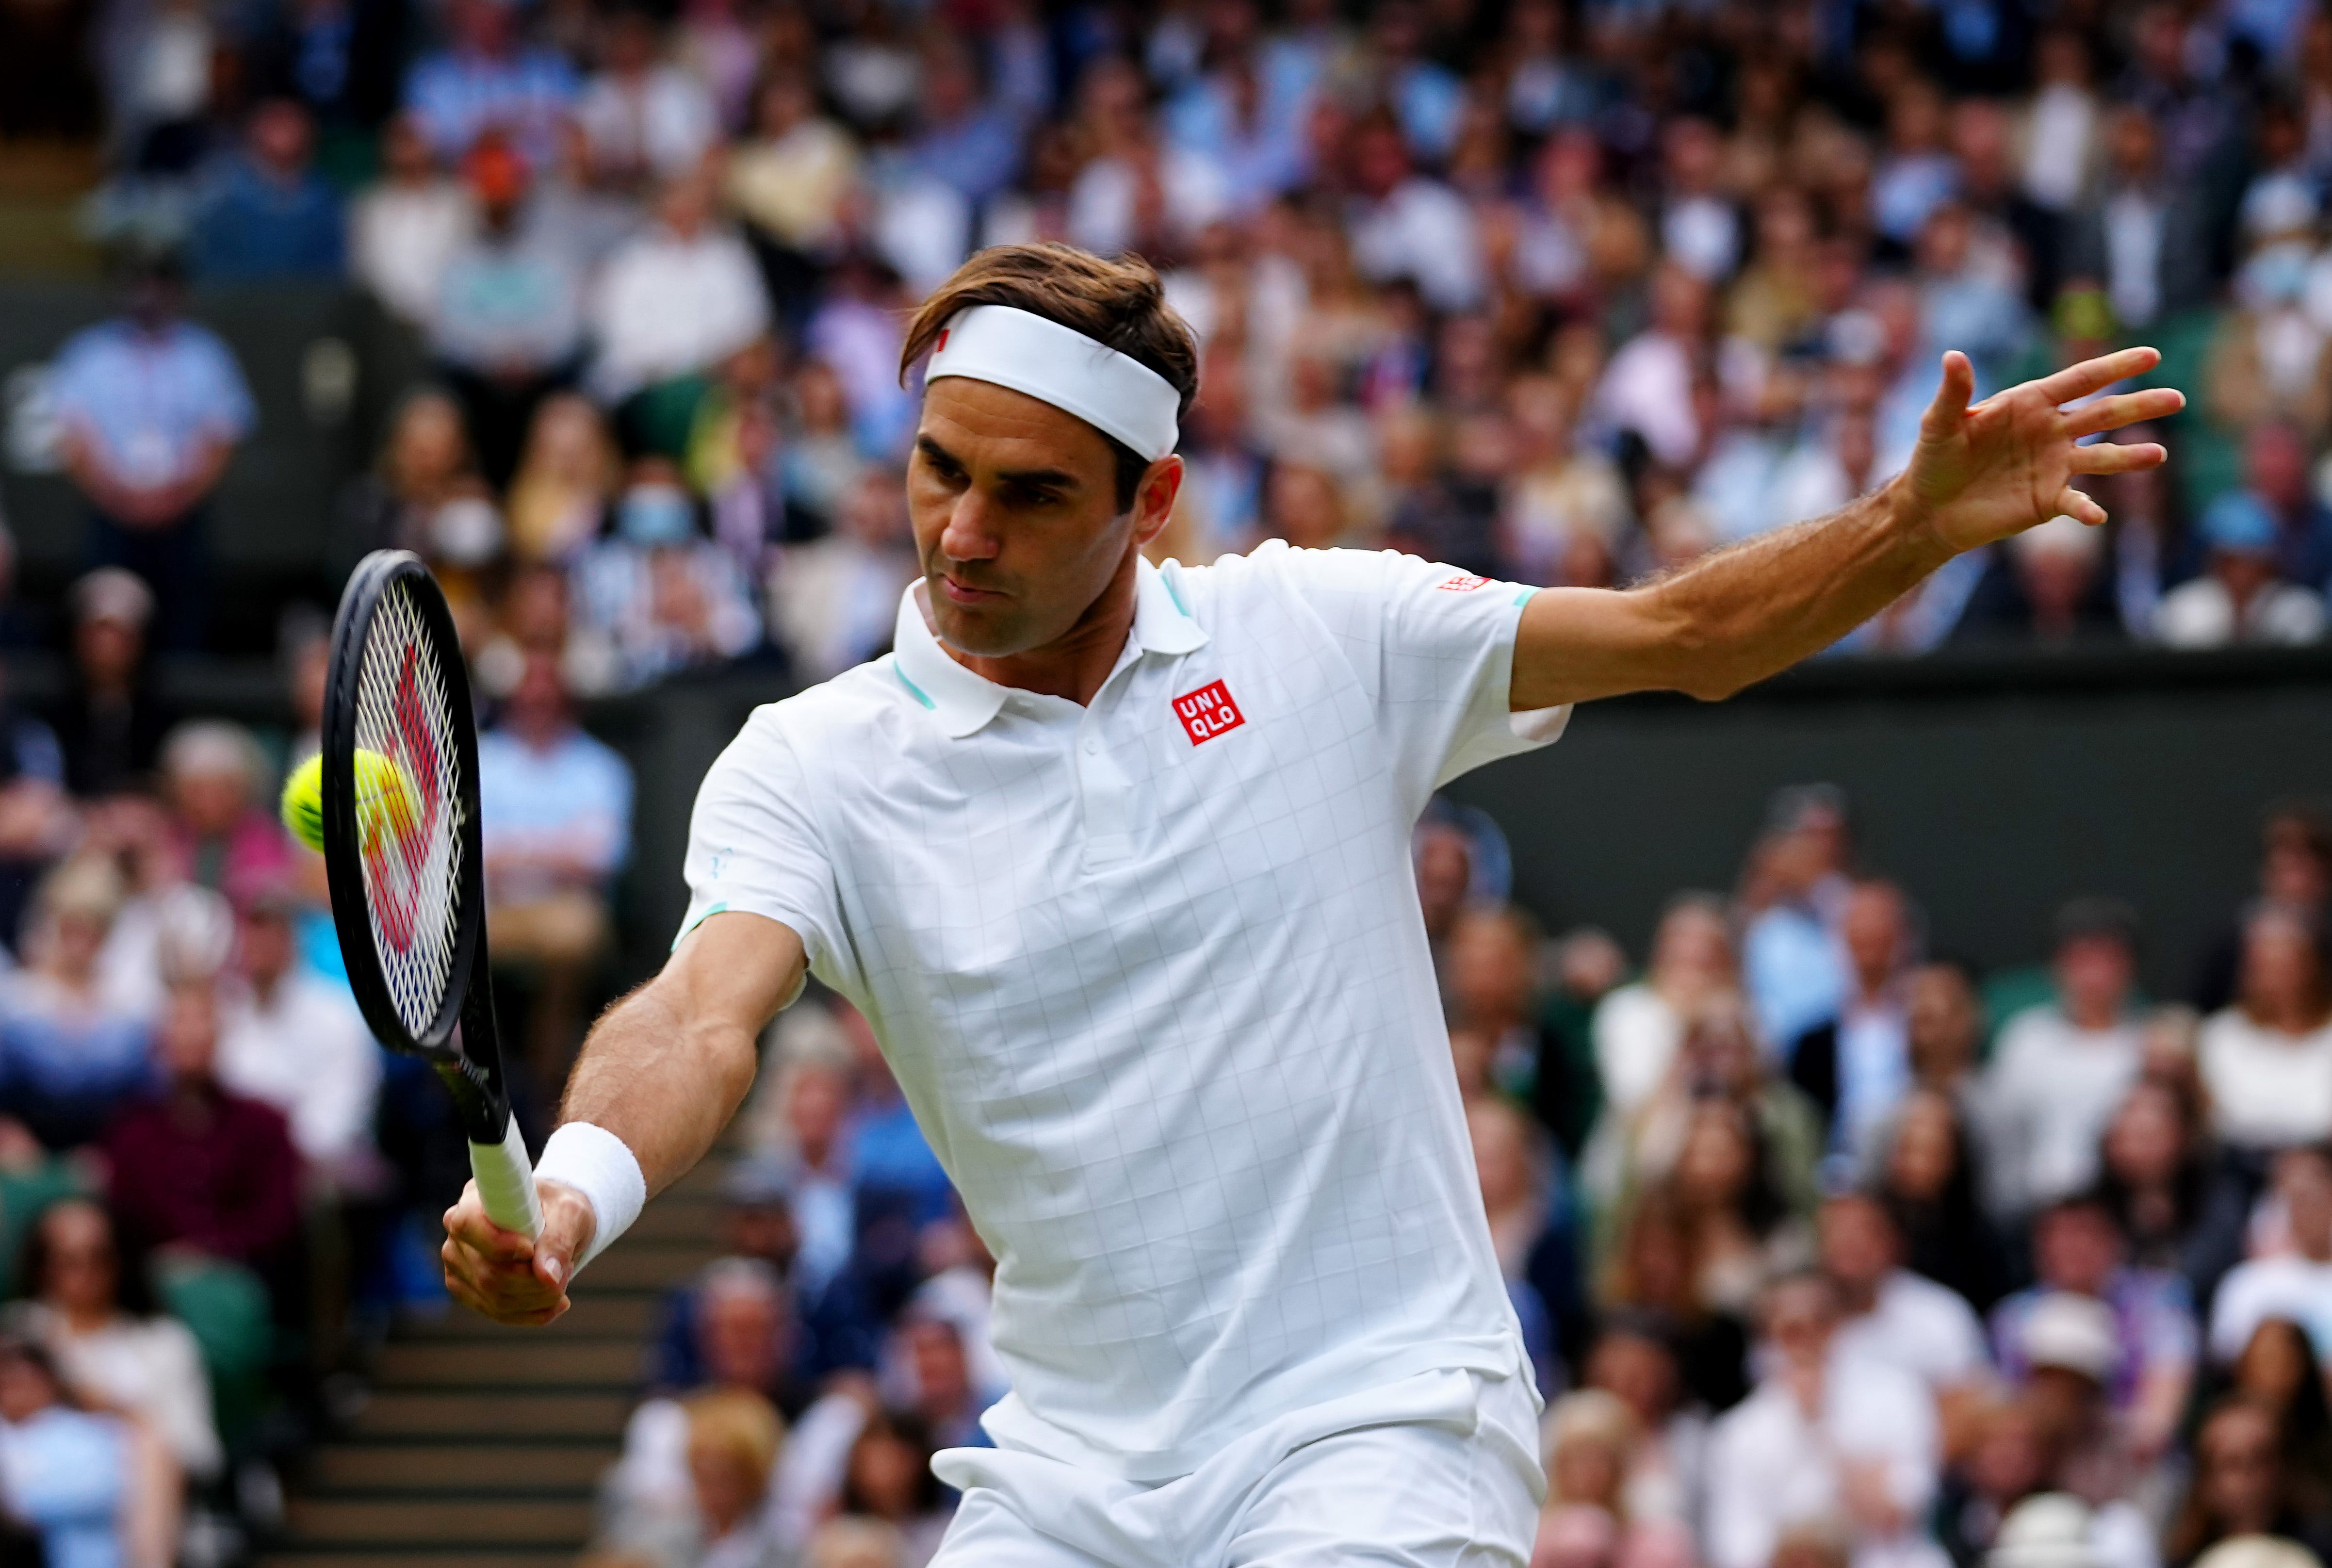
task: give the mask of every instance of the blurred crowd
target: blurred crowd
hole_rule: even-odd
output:
[[[153,678],[157,597],[125,568],[91,571],[70,593],[70,679],[40,712],[0,699],[0,1563],[69,1568],[203,1568],[239,1561],[282,1520],[283,1481],[307,1448],[361,1409],[367,1372],[388,1329],[408,1313],[443,1313],[436,1219],[467,1178],[466,1147],[432,1070],[379,1049],[355,1007],[332,927],[320,857],[294,843],[272,810],[281,778],[318,749],[327,653],[321,622],[293,617],[285,642],[286,723],[263,729],[174,712]],[[629,766],[575,726],[554,664],[524,658],[479,742],[487,892],[517,1091],[532,1114],[563,1077],[609,950],[609,884],[627,855],[632,808]]]
[[[1506,897],[1507,846],[1486,817],[1438,803],[1414,838],[1418,892],[1434,949],[1486,1214],[1541,1392],[1550,1495],[1532,1568],[2308,1568],[2332,1556],[2332,817],[2308,803],[2278,803],[2262,819],[2256,894],[2229,913],[2174,997],[2142,991],[2136,921],[2109,898],[2069,903],[2039,963],[1983,972],[1926,945],[1914,894],[1859,863],[1843,794],[1818,784],[1781,793],[1731,892],[1678,893],[1637,961],[1591,926],[1550,936]],[[910,1118],[863,1017],[816,991],[777,1026],[725,1193],[729,1254],[668,1298],[621,1462],[605,1479],[595,1568],[751,1564],[915,1568],[929,1558],[954,1502],[926,1468],[934,1448],[986,1442],[975,1418],[1003,1389],[986,1327],[990,1262]]]
[[[1945,348],[1964,349],[1989,390],[2128,340],[2157,341],[2193,404],[2163,428],[2171,470],[2099,482],[2110,526],[2057,521],[1962,560],[1849,639],[1851,648],[1918,651],[1953,641],[2291,645],[2319,638],[2332,561],[2332,253],[2321,246],[2332,161],[2332,14],[2303,0],[1176,0],[1161,5],[980,0],[118,0],[75,33],[81,6],[0,6],[1,128],[100,136],[109,171],[82,218],[133,261],[128,312],[71,340],[47,368],[41,440],[88,499],[92,559],[137,570],[157,591],[166,646],[203,640],[208,498],[256,416],[232,352],[181,313],[181,283],[347,282],[401,324],[427,368],[328,529],[336,563],[390,542],[421,550],[457,588],[476,639],[558,650],[577,689],[601,693],[754,655],[820,678],[882,646],[911,558],[898,483],[916,398],[896,374],[903,311],[980,244],[1045,239],[1150,257],[1203,341],[1203,393],[1183,432],[1192,478],[1161,552],[1199,561],[1265,539],[1400,548],[1532,584],[1624,582],[1840,504],[1900,469]]]

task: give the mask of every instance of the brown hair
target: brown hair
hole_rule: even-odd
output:
[[[1178,419],[1187,416],[1199,388],[1199,356],[1194,333],[1165,301],[1159,274],[1138,255],[1108,260],[1060,243],[995,246],[976,253],[923,301],[908,327],[899,367],[903,382],[910,367],[930,351],[946,323],[961,310],[986,303],[1019,309],[1069,328],[1133,359],[1162,377],[1179,393]],[[1149,461],[1104,434],[1116,459],[1117,503],[1121,511],[1131,506]]]

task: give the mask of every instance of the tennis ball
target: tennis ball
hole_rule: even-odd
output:
[[[369,855],[385,830],[402,834],[415,821],[414,797],[402,767],[392,757],[361,747],[353,753],[360,848]],[[320,853],[324,848],[321,813],[322,757],[311,757],[287,779],[281,802],[282,819],[301,843]]]

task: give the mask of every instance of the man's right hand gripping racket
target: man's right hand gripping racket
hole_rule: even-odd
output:
[[[335,623],[322,723],[321,831],[337,933],[354,994],[369,1026],[382,1044],[429,1062],[451,1089],[470,1148],[473,1171],[486,1215],[499,1227],[535,1238],[542,1220],[528,1153],[509,1104],[489,978],[480,822],[477,734],[464,663],[443,591],[412,552],[382,550],[367,556],[349,579]]]

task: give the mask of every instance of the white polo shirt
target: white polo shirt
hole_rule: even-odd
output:
[[[1135,1480],[1182,1476],[1235,1436],[1284,1413],[1441,1368],[1517,1374],[1526,1366],[1484,1218],[1412,876],[1410,832],[1435,788],[1473,767],[1556,739],[1569,710],[1509,715],[1507,688],[1524,588],[1390,553],[1295,551],[1276,541],[1205,568],[1142,566],[1130,641],[1090,706],[990,684],[940,648],[913,588],[902,604],[894,654],[756,712],[704,779],[691,829],[689,925],[722,910],[761,913],[800,933],[814,973],[865,1011],[921,1124],[998,1262],[992,1330],[1014,1390],[985,1420],[997,1440]]]

